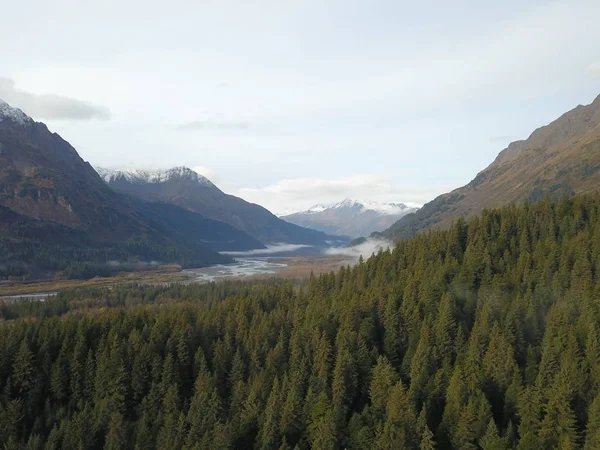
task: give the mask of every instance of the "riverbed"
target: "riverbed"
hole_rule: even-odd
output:
[[[289,264],[279,261],[270,261],[269,258],[238,258],[235,263],[224,265],[216,265],[202,268],[186,269],[172,275],[183,275],[179,277],[175,276],[170,280],[166,280],[158,282],[154,279],[127,279],[121,282],[112,282],[114,278],[106,278],[106,282],[96,287],[111,288],[116,285],[137,284],[148,284],[163,285],[183,283],[207,283],[224,279],[238,278],[243,279],[259,275],[274,275],[283,269],[287,268]],[[50,297],[55,296],[58,291],[36,291],[0,296],[0,300],[16,301],[25,299],[43,301]],[[85,287],[75,285],[71,288]],[[43,289],[40,285],[38,288]]]
[[[245,278],[258,275],[276,274],[289,265],[285,263],[276,261],[272,261],[267,258],[238,258],[235,263],[224,265],[218,265],[201,268],[183,270],[182,273],[188,278],[185,283],[206,283],[227,278]]]
[[[206,283],[228,279],[258,279],[266,277],[275,276],[293,280],[301,280],[306,279],[313,273],[317,275],[324,272],[337,271],[339,267],[356,262],[344,256],[328,256],[324,255],[316,257],[312,256],[290,257],[257,257],[237,258],[235,263],[224,265],[216,265],[202,268],[188,269],[178,272],[171,271],[157,272],[124,273],[114,277],[79,281],[75,280],[45,281],[37,282],[31,285],[13,285],[13,293],[5,287],[5,294],[0,296],[0,300],[16,301],[26,299],[42,301],[55,295],[62,290],[78,288],[111,288],[115,286],[137,284],[165,285],[183,283]]]

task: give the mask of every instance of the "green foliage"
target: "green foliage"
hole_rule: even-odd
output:
[[[0,303],[0,445],[5,448],[90,449],[153,448],[210,449],[483,449],[600,448],[600,305],[600,200],[591,197],[488,211],[470,221],[460,221],[447,231],[430,231],[349,268],[312,278],[299,286],[278,280],[179,286],[135,286],[66,292],[44,302]]]

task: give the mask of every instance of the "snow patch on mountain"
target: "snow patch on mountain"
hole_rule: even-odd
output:
[[[26,114],[20,109],[11,106],[7,103],[4,100],[0,99],[0,122],[6,120],[10,120],[17,124],[22,125],[32,124],[34,121]]]
[[[154,184],[163,183],[170,180],[184,178],[190,179],[202,185],[213,187],[213,183],[205,177],[199,174],[193,170],[183,166],[179,166],[166,170],[123,169],[115,169],[97,168],[96,170],[103,180],[108,183],[123,179],[131,183],[142,184]]]
[[[411,210],[415,210],[421,207],[420,205],[409,203],[384,203],[373,201],[347,198],[340,202],[327,205],[328,204],[318,204],[303,212],[300,214],[312,214],[321,213],[327,210],[336,210],[343,209],[356,210],[357,213],[361,213],[369,211],[374,211],[382,215],[396,216],[405,214]]]
[[[327,209],[328,207],[327,205],[323,204],[319,204],[315,205],[305,212],[308,213],[318,213],[323,211]]]
[[[403,216],[417,211],[420,206],[410,203],[384,203],[375,201],[347,198],[340,202],[331,204],[318,204],[305,211],[281,216],[282,219],[300,226],[311,228],[333,235],[354,237],[369,236],[372,232],[385,230]]]

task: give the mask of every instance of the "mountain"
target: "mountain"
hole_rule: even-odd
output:
[[[159,201],[171,203],[200,214],[208,218],[224,222],[247,233],[264,244],[273,244],[282,243],[324,246],[330,238],[324,233],[292,224],[280,219],[264,208],[223,192],[205,177],[186,167],[176,167],[171,169],[158,171],[136,170],[116,170],[97,168],[98,172],[109,187],[118,192],[150,201]]]
[[[62,269],[70,264],[84,261],[101,262],[112,260],[154,260],[164,262],[175,262],[185,265],[201,265],[228,262],[232,259],[218,254],[215,250],[247,250],[265,247],[259,241],[227,224],[206,218],[173,205],[145,202],[118,194],[109,188],[90,165],[82,159],[71,145],[57,134],[49,131],[45,124],[34,121],[21,111],[0,100],[0,232],[0,276],[6,272]]]
[[[306,211],[295,213],[280,217],[284,220],[301,226],[315,229],[329,234],[354,237],[366,236],[375,231],[385,229],[407,214],[417,211],[419,207],[409,206],[403,203],[381,203],[370,201],[363,201],[347,198],[341,202],[329,205],[318,204]]]
[[[467,185],[440,196],[425,205],[416,213],[405,216],[382,233],[385,237],[396,240],[404,239],[430,227],[447,227],[455,218],[475,215],[484,209],[512,203],[522,203],[528,200],[534,202],[548,195],[552,198],[595,192],[600,188],[600,95],[588,106],[577,106],[548,125],[535,130],[528,139],[512,143],[498,155],[494,162],[481,172]]]

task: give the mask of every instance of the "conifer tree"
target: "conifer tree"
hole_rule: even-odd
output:
[[[371,381],[370,389],[371,411],[376,420],[384,420],[386,409],[392,387],[398,382],[398,376],[388,360],[384,356],[380,356],[373,370]]]
[[[123,418],[118,412],[114,412],[111,416],[105,441],[104,450],[124,450],[128,448],[126,430]]]

